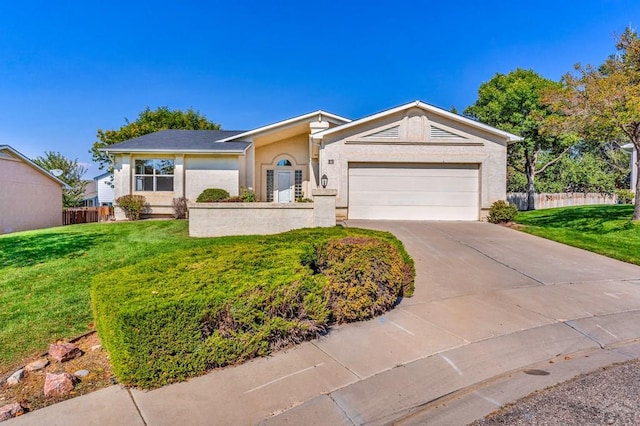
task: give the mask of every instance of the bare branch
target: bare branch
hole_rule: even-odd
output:
[[[569,147],[565,148],[557,157],[550,161],[542,167],[535,172],[536,175],[542,173],[550,166],[554,164],[559,161],[562,157],[562,156],[568,152],[571,147],[570,145]]]

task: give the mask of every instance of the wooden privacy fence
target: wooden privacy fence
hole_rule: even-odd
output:
[[[63,210],[62,215],[63,221],[63,225],[68,225],[85,223],[102,222],[112,219],[114,215],[113,207],[107,206],[100,206],[98,207],[72,208]]]
[[[617,197],[615,194],[597,193],[541,193],[534,195],[535,209],[544,209],[548,208],[572,206],[582,205],[605,204],[617,204]],[[527,209],[527,193],[507,193],[507,202],[515,205],[521,211]]]

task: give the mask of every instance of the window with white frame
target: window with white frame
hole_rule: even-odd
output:
[[[135,162],[135,191],[173,191],[174,187],[174,160],[166,159],[137,159]]]

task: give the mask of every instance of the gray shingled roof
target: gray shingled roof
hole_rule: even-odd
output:
[[[239,141],[227,142],[215,142],[230,137],[246,132],[244,131],[212,130],[163,130],[157,132],[151,133],[103,148],[101,151],[116,152],[148,151],[157,152],[186,152],[190,151],[199,152],[243,152],[250,144],[250,142]]]

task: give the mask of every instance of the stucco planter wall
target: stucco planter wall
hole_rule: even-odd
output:
[[[324,227],[335,226],[335,202],[336,190],[313,190],[314,203],[290,203],[286,204],[270,203],[189,203],[189,234],[193,237],[213,237],[235,235],[264,235],[280,233],[290,230],[311,227]]]

